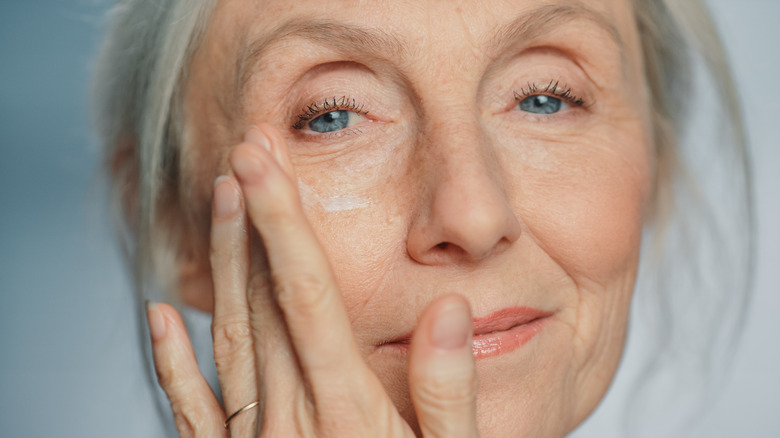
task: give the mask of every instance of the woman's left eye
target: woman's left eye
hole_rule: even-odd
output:
[[[367,118],[362,115],[354,111],[344,110],[335,110],[319,115],[308,122],[308,126],[312,131],[320,133],[326,133],[338,131],[349,127]]]
[[[532,95],[526,97],[518,102],[517,107],[521,110],[529,113],[538,114],[553,114],[561,111],[570,108],[570,105],[559,98],[547,95]]]

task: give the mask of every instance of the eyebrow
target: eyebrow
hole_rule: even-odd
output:
[[[550,32],[562,24],[578,20],[585,20],[595,25],[607,34],[617,47],[622,57],[624,52],[624,43],[616,26],[603,14],[581,3],[563,5],[545,5],[520,16],[511,22],[499,28],[488,41],[488,47],[502,47],[508,44],[513,44],[519,41],[531,41]]]
[[[327,47],[344,54],[389,58],[395,58],[403,55],[407,52],[406,47],[402,42],[392,35],[378,29],[368,29],[341,23],[327,21],[293,20],[282,25],[264,37],[247,44],[243,44],[244,48],[239,53],[236,69],[236,87],[237,97],[241,96],[244,89],[251,76],[261,64],[272,48],[288,40],[302,39],[321,46]]]
[[[288,40],[301,39],[352,56],[360,55],[386,59],[391,59],[406,55],[411,52],[405,44],[393,35],[376,28],[363,28],[358,26],[328,21],[292,20],[278,27],[264,37],[242,45],[236,67],[236,97],[240,98],[251,76],[272,48]],[[624,45],[617,28],[608,18],[599,12],[581,3],[561,5],[545,5],[525,13],[509,23],[500,27],[486,40],[491,51],[499,47],[499,52],[520,41],[530,41],[551,32],[562,24],[576,20],[585,19],[605,31],[617,47],[622,60],[624,56]]]

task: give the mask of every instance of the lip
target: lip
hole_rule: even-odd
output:
[[[477,360],[509,353],[527,344],[534,336],[540,332],[552,313],[528,307],[511,307],[502,309],[483,317],[474,318],[473,323],[474,330],[472,341],[472,351]],[[411,333],[405,335],[380,345],[380,347],[389,347],[399,349],[404,353],[408,352],[409,345],[411,338]]]
[[[473,352],[476,359],[481,359],[511,352],[523,346],[539,333],[547,321],[551,313],[527,307],[513,307],[500,310],[484,317],[474,319],[474,333],[472,343]]]

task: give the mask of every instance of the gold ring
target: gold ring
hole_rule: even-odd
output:
[[[243,412],[253,408],[259,405],[259,401],[255,401],[243,407],[228,417],[224,423],[224,426],[225,430],[229,430],[229,424],[235,417]]]

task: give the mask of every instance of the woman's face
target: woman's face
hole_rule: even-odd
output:
[[[611,380],[620,357],[637,266],[643,217],[653,180],[652,143],[640,45],[628,0],[568,1],[362,1],[332,0],[326,3],[232,0],[219,2],[191,66],[185,94],[186,127],[180,185],[184,216],[197,254],[206,254],[212,180],[229,169],[225,157],[251,124],[271,123],[284,134],[296,170],[304,208],[331,260],[360,347],[402,414],[414,423],[406,382],[405,336],[412,331],[423,308],[438,295],[458,292],[469,300],[482,341],[476,345],[479,386],[478,417],[485,436],[557,436],[570,431],[594,409]],[[545,317],[532,324],[511,328],[529,315]],[[210,299],[192,299],[193,304],[208,308]],[[207,265],[207,256],[195,258]]]

